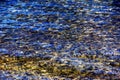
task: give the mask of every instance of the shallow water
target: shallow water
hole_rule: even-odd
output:
[[[78,71],[85,71],[87,72],[83,74],[86,74],[90,72],[92,72],[97,75],[101,74],[101,76],[93,77],[94,76],[80,75],[74,79],[106,79],[110,79],[110,76],[115,75],[111,78],[113,79],[115,78],[119,79],[120,69],[120,60],[120,28],[119,24],[120,25],[119,21],[120,17],[119,7],[115,5],[113,5],[113,1],[111,0],[106,1],[96,0],[95,1],[91,0],[90,1],[86,0],[63,0],[59,1],[53,0],[38,0],[34,1],[13,1],[1,2],[0,5],[0,56],[9,55],[8,59],[9,58],[14,56],[15,57],[22,57],[29,58],[34,57],[39,58],[48,59],[51,61],[57,62],[61,64],[71,65],[75,67]],[[9,70],[10,65],[5,62],[1,59],[1,64],[5,63],[6,67],[2,68],[2,64],[0,67],[1,71],[0,78],[3,79],[7,79],[8,77],[6,76],[15,75],[20,75],[20,77],[16,76],[18,77],[11,76],[11,79],[15,79],[17,78],[21,80],[24,74],[27,73],[31,73],[31,77],[26,75],[24,80],[35,79],[35,80],[42,79],[42,76],[46,78],[45,80],[54,80],[54,78],[49,79],[51,78],[41,75],[42,74],[34,74],[29,71],[23,72],[24,68],[22,71],[14,69]],[[65,77],[60,75],[57,75],[59,80],[63,78],[61,77],[63,77],[67,80],[72,79],[72,78]],[[108,75],[108,77],[103,77],[104,75]],[[9,72],[9,75],[4,73]],[[37,60],[35,64],[38,64]],[[12,71],[16,71],[14,72],[12,74]],[[14,63],[18,63],[20,62],[16,62]],[[34,63],[30,65],[34,65]],[[11,66],[15,66],[14,64]],[[2,59],[6,57],[1,58]],[[32,70],[32,68],[29,69]],[[102,72],[104,73],[99,73]]]

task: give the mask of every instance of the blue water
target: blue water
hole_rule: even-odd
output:
[[[8,0],[10,1],[0,2],[0,54],[1,56],[5,54],[11,55],[14,56],[24,56],[28,57],[33,56],[47,56],[51,57],[51,53],[55,52],[60,55],[58,56],[54,56],[52,55],[56,60],[60,60],[63,63],[65,63],[66,58],[70,60],[72,65],[76,66],[80,64],[81,64],[81,61],[76,57],[72,57],[74,56],[78,56],[82,54],[94,55],[95,54],[109,55],[113,55],[115,54],[120,55],[119,47],[120,43],[120,22],[119,24],[120,16],[119,7],[114,0],[110,0],[101,1],[99,0],[63,0],[58,1],[52,0],[46,0],[24,1],[19,1],[21,0],[12,1]],[[115,58],[116,56],[112,57]]]

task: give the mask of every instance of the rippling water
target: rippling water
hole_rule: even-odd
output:
[[[8,59],[12,57],[22,57],[29,58],[30,61],[32,57],[47,59],[51,61],[59,62],[61,64],[71,65],[75,67],[79,71],[84,71],[86,75],[77,76],[75,79],[97,79],[110,79],[110,76],[112,76],[112,79],[120,79],[120,52],[120,22],[119,24],[120,17],[119,6],[112,0],[103,0],[105,1],[99,0],[59,0],[61,1],[53,0],[37,0],[33,1],[25,0],[21,1],[12,1],[0,2],[0,50],[1,62],[0,71],[1,71],[0,75],[0,79],[5,80],[10,79],[11,80],[15,79],[26,80],[32,79],[37,80],[54,80],[54,78],[50,78],[39,74],[32,74],[29,70],[24,71],[24,68],[22,71],[11,68],[9,63],[3,61],[6,55]],[[92,72],[99,76],[95,77],[91,76],[86,76]],[[72,79],[59,75],[57,79],[62,79],[62,76],[67,80]],[[25,75],[24,77],[25,73],[31,73],[31,76]],[[36,61],[35,65],[31,64],[31,66],[34,66],[40,62]],[[105,77],[106,74],[109,77]],[[15,67],[14,63],[12,66]],[[8,69],[10,66],[11,70]],[[11,75],[15,75],[11,77]],[[32,70],[32,68],[29,69]],[[27,66],[27,61],[26,64]]]

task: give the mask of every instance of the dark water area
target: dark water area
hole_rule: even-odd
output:
[[[104,79],[108,80],[113,79],[120,79],[120,21],[120,8],[119,6],[120,2],[117,0],[33,0],[0,0],[0,65],[0,80],[64,80],[62,79],[69,80],[83,80]],[[47,67],[53,66],[50,68],[44,68],[44,66],[40,67],[38,65],[41,64],[48,64]],[[74,67],[76,72],[72,72],[67,69],[74,69],[70,67]],[[67,66],[67,68],[60,68],[62,64]],[[54,69],[51,73],[50,69]],[[52,77],[48,76],[52,74]],[[44,62],[46,63],[39,63]]]

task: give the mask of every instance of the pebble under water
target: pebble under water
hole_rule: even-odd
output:
[[[0,3],[0,80],[92,80],[96,79],[100,80],[104,79],[105,80],[120,80],[120,21],[119,23],[120,17],[119,6],[119,2],[115,2],[115,0],[33,0],[35,1],[29,0],[7,0]]]

